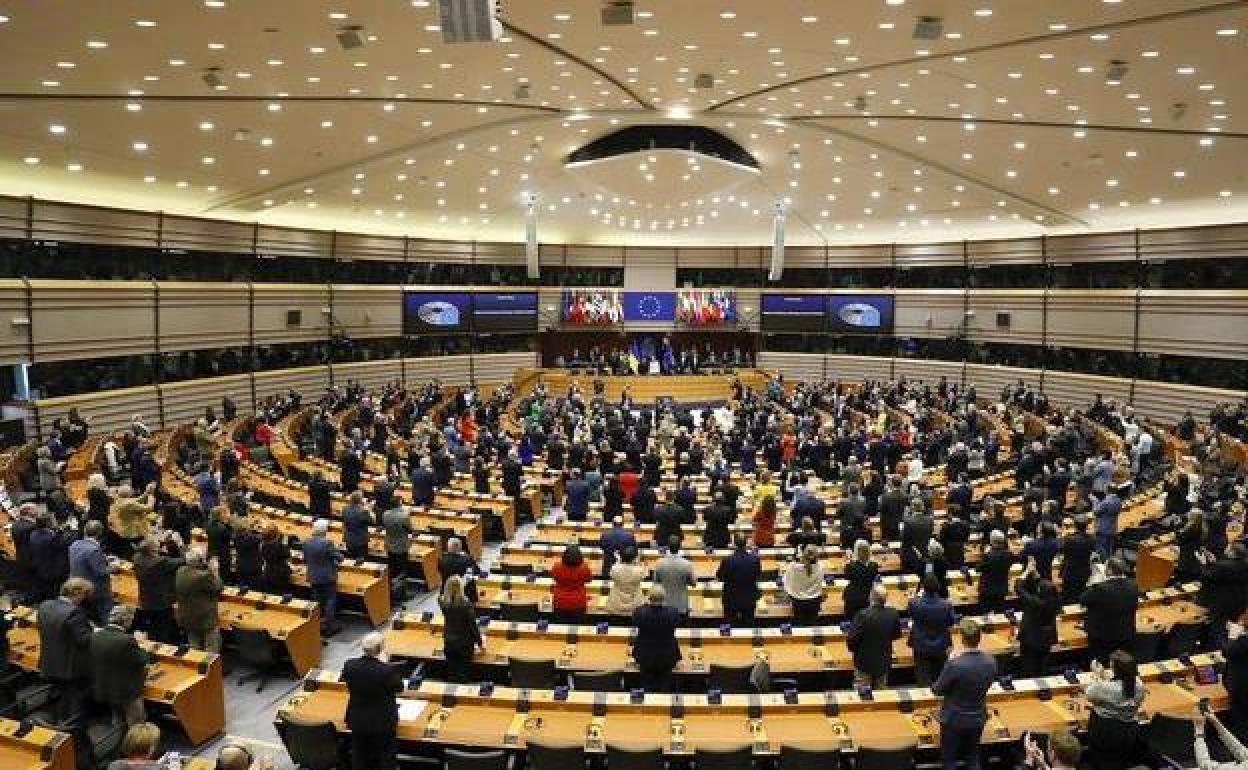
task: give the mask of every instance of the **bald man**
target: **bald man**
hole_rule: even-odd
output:
[[[396,763],[396,735],[398,720],[397,694],[403,690],[403,682],[398,670],[390,666],[384,648],[384,637],[377,631],[365,636],[361,642],[362,655],[343,664],[341,680],[347,685],[349,696],[346,712],[346,724],[351,730],[351,753],[354,770],[394,770]]]

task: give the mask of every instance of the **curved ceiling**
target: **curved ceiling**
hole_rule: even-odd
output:
[[[443,45],[435,0],[186,0],[176,3],[147,0],[0,0],[0,192],[271,223],[457,239],[521,240],[526,193],[540,196],[540,239],[552,243],[761,244],[770,242],[773,200],[785,200],[790,244],[980,238],[1248,219],[1248,83],[1248,3],[1185,0],[723,0],[637,1],[634,25],[602,26],[600,0],[515,0],[504,4],[505,37],[499,43]],[[733,138],[761,162],[761,174],[745,174],[702,162],[699,171],[679,152],[565,168],[568,153],[623,126],[669,122],[704,124]],[[345,25],[360,27],[363,46],[344,51],[334,35]],[[941,19],[936,39],[914,38],[917,18]],[[206,69],[219,67],[220,87],[205,84]]]

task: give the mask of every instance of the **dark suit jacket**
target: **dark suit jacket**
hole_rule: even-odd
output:
[[[590,487],[588,482],[583,479],[574,479],[568,481],[565,486],[565,493],[564,506],[565,512],[569,519],[576,520],[583,520],[587,517],[589,510]]]
[[[1090,643],[1102,642],[1115,644],[1125,648],[1134,640],[1136,631],[1136,615],[1139,593],[1136,583],[1126,578],[1120,577],[1108,579],[1087,588],[1080,598],[1080,603],[1086,608],[1085,619],[1085,629]]]
[[[887,674],[891,666],[893,658],[893,641],[901,637],[902,631],[899,612],[894,608],[869,606],[859,612],[854,618],[847,637],[848,648],[853,654],[854,668],[873,677],[878,677]]]
[[[660,548],[666,547],[667,542],[671,536],[683,537],[682,523],[685,516],[684,509],[674,503],[665,503],[657,509],[655,514],[656,526],[654,535],[655,545]]]
[[[982,555],[979,566],[980,577],[979,592],[981,600],[986,599],[1001,600],[1008,594],[1009,571],[1016,558],[1007,548],[995,548],[989,547]]]
[[[465,654],[470,654],[475,646],[482,642],[480,631],[473,608],[471,604],[452,605],[445,601],[439,599],[439,604],[444,617],[444,650],[454,653]]]
[[[1062,607],[1060,598],[1055,592],[1049,599],[1038,594],[1039,576],[1030,576],[1015,583],[1023,612],[1018,634],[1018,642],[1023,646],[1047,649],[1057,642],[1057,617]]]
[[[92,634],[89,647],[92,671],[92,689],[95,700],[103,704],[121,707],[141,697],[145,680],[148,656],[130,634],[115,626],[109,625]]]
[[[40,642],[39,672],[45,678],[62,681],[87,679],[91,675],[90,656],[90,643],[93,632],[86,615],[80,607],[62,598],[58,598],[41,602],[36,613]]]
[[[1224,675],[1224,684],[1227,691],[1231,696],[1232,703],[1237,710],[1242,710],[1248,708],[1248,634],[1241,634],[1238,638],[1227,643],[1223,649],[1223,653],[1226,663]]]
[[[722,603],[726,611],[738,611],[750,609],[757,603],[760,595],[758,584],[761,573],[761,563],[758,555],[747,550],[737,550],[722,560],[717,571],[717,577],[723,584]]]
[[[370,656],[362,656],[345,662],[342,669],[341,680],[347,685],[349,696],[345,718],[346,724],[353,732],[363,734],[393,734],[398,724],[398,708],[396,696],[404,687],[398,669]]]
[[[703,511],[703,544],[709,548],[725,548],[731,543],[730,527],[736,518],[736,513],[725,504],[714,503]]]
[[[942,727],[965,731],[980,730],[986,721],[985,696],[997,676],[997,665],[994,657],[978,649],[964,652],[948,661],[931,688],[934,693],[943,697],[937,719]]]
[[[638,631],[633,641],[633,656],[639,667],[644,670],[671,670],[681,658],[681,652],[675,637],[675,631],[681,620],[680,613],[673,607],[645,604],[634,611],[633,622]]]

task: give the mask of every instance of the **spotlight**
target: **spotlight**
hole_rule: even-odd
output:
[[[212,67],[204,70],[201,77],[203,81],[209,88],[216,89],[223,85],[224,81],[221,74],[221,68],[217,67]]]
[[[1129,68],[1126,62],[1122,60],[1112,60],[1109,63],[1106,73],[1106,81],[1111,84],[1119,84],[1124,80]]]

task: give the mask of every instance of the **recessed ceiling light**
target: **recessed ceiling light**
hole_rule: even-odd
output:
[[[215,164],[215,158],[211,156],[205,156],[201,158],[201,163],[204,165],[211,165]]]
[[[202,121],[199,125],[199,129],[203,131],[208,131],[213,130],[214,126],[213,122],[207,121]]]
[[[87,42],[86,46],[91,49],[103,49],[107,48],[109,44],[105,41],[92,40]]]
[[[51,124],[48,128],[49,132],[55,135],[61,135],[65,134],[67,129],[64,125],[58,124]]]
[[[147,151],[148,147],[147,143],[143,141],[136,141],[132,143],[132,149],[138,152],[143,152]]]
[[[1186,172],[1182,170],[1176,170],[1171,174],[1176,178],[1183,178],[1186,176]]]
[[[72,69],[76,67],[76,63],[69,61],[58,61],[56,65],[58,68],[65,69]]]
[[[125,109],[130,112],[138,112],[142,110],[142,105],[138,103],[132,102],[126,103]]]
[[[1195,73],[1195,68],[1191,66],[1183,66],[1176,68],[1176,73],[1182,75],[1190,75]]]
[[[312,46],[308,48],[310,54],[323,54],[326,49],[321,46]]]
[[[134,22],[136,26],[143,28],[151,28],[157,26],[157,22],[152,20],[144,19],[139,19]]]
[[[819,19],[815,16],[803,16],[800,20],[804,23],[816,23]]]
[[[35,165],[40,162],[40,158],[33,156],[28,156],[23,159],[27,165]]]
[[[1217,31],[1217,36],[1230,37],[1235,36],[1239,34],[1239,30],[1235,28],[1222,28]]]
[[[0,24],[7,23],[10,21],[10,17],[6,15],[0,14]]]
[[[224,43],[216,42],[209,42],[207,47],[211,50],[224,50],[226,46]]]
[[[328,17],[332,20],[344,20],[348,18],[348,14],[345,12],[338,11],[328,12]]]
[[[68,171],[73,172],[78,172],[82,171],[84,167],[81,163],[75,162],[69,162],[66,167]]]
[[[224,0],[204,0],[204,5],[209,8],[219,9],[220,8],[224,8],[226,4]]]
[[[1148,50],[1141,53],[1141,57],[1146,58],[1156,58],[1160,55],[1158,51],[1152,50]]]
[[[993,15],[992,9],[986,8],[982,8],[974,11],[974,15],[978,17],[989,17]]]
[[[47,87],[58,87],[62,84],[58,81],[54,80],[43,80],[41,82],[42,86]]]

